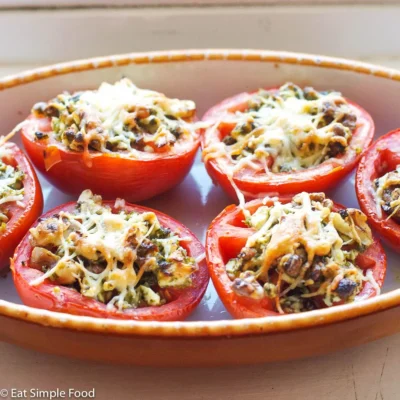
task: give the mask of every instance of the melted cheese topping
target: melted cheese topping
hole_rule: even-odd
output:
[[[9,219],[6,208],[6,203],[17,202],[21,202],[24,198],[24,192],[23,183],[24,173],[17,168],[7,164],[1,160],[3,160],[11,155],[11,153],[7,143],[0,146],[0,232],[4,230]]]
[[[196,108],[194,101],[171,99],[160,93],[154,91],[139,89],[128,79],[124,78],[114,84],[102,83],[98,89],[79,92],[73,94],[65,93],[47,103],[37,103],[31,112],[39,116],[47,115],[52,118],[53,136],[73,151],[97,151],[105,153],[112,152],[123,152],[134,158],[138,151],[148,153],[169,151],[181,144],[197,140],[198,135],[192,122]],[[48,135],[39,132],[35,134],[37,140],[47,139]]]
[[[372,244],[372,237],[370,229],[366,223],[366,216],[359,210],[349,209],[338,212],[332,212],[333,203],[321,193],[315,194],[301,193],[293,198],[292,203],[284,204],[277,201],[271,206],[262,206],[246,220],[247,224],[257,231],[249,238],[238,256],[227,263],[226,268],[228,275],[233,282],[232,289],[239,295],[260,299],[265,296],[275,299],[276,309],[280,312],[296,312],[319,308],[311,299],[320,298],[328,307],[339,301],[351,302],[361,290],[364,281],[373,279],[372,275],[364,276],[362,270],[356,266],[355,261],[357,256]]]
[[[344,98],[338,92],[317,92],[311,88],[300,89],[297,85],[287,84],[274,93],[262,90],[252,96],[248,103],[248,109],[244,112],[236,112],[234,122],[235,126],[229,135],[225,137],[221,143],[214,143],[204,149],[204,157],[208,159],[213,158],[228,157],[229,161],[234,164],[233,172],[247,168],[257,171],[273,172],[274,173],[296,171],[317,166],[326,160],[345,153],[356,125],[356,116]],[[213,129],[218,129],[218,125],[223,121],[218,121]]]
[[[377,209],[378,218],[382,218],[382,208],[388,215],[388,219],[392,218],[400,219],[400,165],[398,165],[395,170],[387,173],[374,181],[375,193],[374,193],[376,201]]]
[[[152,212],[141,213],[133,212],[126,213],[121,207],[117,212],[113,212],[108,206],[104,206],[100,196],[95,196],[89,191],[84,191],[79,199],[77,209],[73,212],[62,212],[41,222],[30,231],[33,250],[30,264],[46,272],[31,285],[37,285],[49,278],[56,283],[74,288],[85,296],[106,303],[108,307],[121,309],[144,306],[158,306],[168,301],[164,290],[170,288],[182,288],[192,285],[191,276],[197,268],[195,260],[187,256],[186,250],[180,246],[181,239],[174,233],[160,225],[156,215]],[[123,205],[118,199],[115,207]]]

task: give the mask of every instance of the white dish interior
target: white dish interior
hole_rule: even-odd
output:
[[[311,85],[319,89],[333,89],[341,91],[345,96],[357,102],[371,113],[376,125],[376,137],[400,126],[400,115],[396,107],[400,102],[400,82],[374,76],[347,71],[293,64],[246,61],[235,62],[234,61],[193,61],[181,63],[160,63],[107,68],[58,76],[0,91],[0,134],[6,134],[29,113],[31,106],[37,101],[49,99],[64,90],[72,91],[96,87],[103,81],[112,82],[126,75],[140,87],[161,91],[172,97],[192,99],[197,103],[199,117],[205,110],[224,98],[243,91],[255,89],[259,87],[274,87],[288,81],[292,81],[300,85]],[[141,204],[161,211],[179,220],[195,233],[203,243],[208,225],[231,201],[220,188],[213,185],[202,163],[199,153],[191,172],[179,186],[155,198]],[[222,320],[231,318],[210,283],[205,296],[198,307],[188,320]],[[358,207],[354,186],[354,173],[349,178],[328,194],[332,199],[349,207]],[[383,293],[400,287],[400,269],[398,261],[400,257],[386,247],[388,258],[388,270]],[[40,176],[45,202],[45,211],[58,205],[75,199],[61,193]],[[17,294],[10,274],[4,279],[0,279],[0,299],[22,304]],[[13,140],[20,144],[19,137]]]

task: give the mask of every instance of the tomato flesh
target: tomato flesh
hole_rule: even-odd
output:
[[[47,280],[33,287],[30,283],[44,274],[31,266],[29,261],[33,249],[29,241],[29,234],[27,234],[16,250],[12,262],[13,277],[16,288],[24,304],[38,308],[77,315],[117,319],[150,320],[164,321],[183,320],[191,313],[198,304],[203,296],[209,280],[209,276],[205,259],[197,262],[198,269],[193,273],[191,286],[183,289],[168,289],[168,295],[172,300],[160,306],[134,308],[121,311],[117,309],[108,309],[106,305],[94,299],[86,297],[72,289]],[[204,254],[204,247],[188,228],[163,213],[147,208],[135,205],[126,204],[125,210],[129,212],[134,211],[142,213],[151,211],[155,213],[161,225],[177,233],[186,240],[181,242],[181,246],[185,248],[189,256],[200,259]],[[69,203],[60,206],[44,214],[41,218],[47,218],[62,211],[73,211],[77,203]],[[114,202],[105,200],[102,204],[113,206]],[[57,285],[60,289],[57,293],[53,290]],[[190,238],[189,242],[185,238]]]
[[[24,189],[24,197],[23,201],[24,207],[19,206],[15,202],[3,204],[2,208],[7,210],[9,217],[5,231],[0,234],[0,270],[6,270],[9,265],[9,260],[18,244],[30,227],[43,211],[43,197],[41,188],[35,172],[27,158],[15,144],[12,144],[10,148],[11,156],[3,160],[7,164],[13,165],[23,171],[25,176],[23,181]]]
[[[256,300],[236,294],[232,289],[232,281],[227,274],[225,264],[232,258],[236,258],[250,235],[254,233],[254,229],[241,227],[243,219],[243,212],[241,208],[236,206],[229,206],[213,220],[207,232],[206,247],[207,262],[211,278],[220,298],[231,315],[236,318],[252,318],[282,315],[276,312],[275,299],[264,298],[260,300]],[[386,255],[379,241],[374,236],[372,245],[356,259],[357,266],[366,271],[371,269],[374,279],[381,288],[386,274]],[[365,299],[376,295],[376,291],[367,280],[356,299]],[[265,203],[259,198],[246,204],[246,208],[252,213],[263,205],[272,205],[272,201]],[[341,205],[335,204],[334,210],[344,209]],[[291,200],[286,197],[280,200],[285,203]],[[320,301],[319,308],[325,307],[324,302]]]
[[[38,118],[32,115],[23,124],[21,129],[23,144],[32,162],[50,183],[65,193],[72,195],[79,195],[84,189],[89,189],[107,199],[112,199],[117,197],[136,202],[148,199],[166,191],[180,183],[190,171],[192,165],[199,146],[199,140],[187,144],[179,152],[159,153],[146,153],[140,158],[135,159],[126,157],[119,153],[102,153],[91,151],[87,154],[71,151],[51,137],[47,140],[35,140],[35,132],[39,131],[45,133],[52,132],[49,118]]]
[[[335,186],[351,172],[359,161],[362,155],[362,149],[367,149],[374,136],[374,123],[370,115],[356,103],[346,100],[358,117],[358,122],[346,153],[336,158],[329,159],[317,166],[293,172],[281,173],[276,173],[246,169],[236,172],[232,180],[247,200],[268,196],[285,195],[290,195],[304,191],[309,192],[323,192]],[[225,100],[208,110],[203,117],[204,121],[215,122],[220,121],[217,129],[213,126],[205,130],[202,140],[202,148],[221,142],[223,138],[231,132],[236,123],[230,122],[236,111],[246,112],[247,108],[247,102],[253,93],[249,92],[240,94]],[[207,171],[215,183],[220,185],[226,193],[236,201],[237,197],[236,191],[229,178],[226,169],[233,165],[229,160],[227,165],[223,166],[213,158],[209,159],[205,157],[205,164]],[[273,88],[268,90],[272,91],[277,89]]]
[[[395,170],[397,165],[400,165],[400,130],[395,130],[385,135],[380,138],[370,147],[361,160],[357,170],[356,179],[356,190],[357,196],[361,209],[367,216],[370,224],[395,251],[400,252],[400,224],[392,218],[388,218],[388,215],[381,209],[381,215],[378,214],[377,206],[374,195],[375,191],[373,186],[374,180],[382,176],[391,171]]]

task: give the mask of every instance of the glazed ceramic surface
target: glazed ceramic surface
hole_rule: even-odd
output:
[[[295,358],[314,355],[365,342],[400,331],[400,256],[388,250],[388,272],[382,295],[363,302],[300,314],[249,320],[232,320],[219,299],[211,283],[200,305],[186,322],[161,323],[105,320],[54,313],[22,306],[10,276],[0,281],[0,339],[42,351],[94,360],[151,365],[208,365],[250,363]],[[262,87],[272,87],[291,81],[302,86],[311,85],[319,89],[335,89],[362,106],[372,115],[376,124],[376,137],[400,125],[400,115],[397,109],[400,102],[400,72],[388,69],[355,62],[324,57],[280,52],[225,50],[193,51],[132,54],[80,61],[43,68],[0,80],[0,134],[6,134],[27,115],[34,102],[48,99],[65,90],[72,91],[96,87],[103,81],[112,82],[124,76],[129,77],[137,86],[161,91],[169,96],[196,100],[199,116],[212,105],[233,94]],[[198,155],[194,166],[184,182],[174,189],[142,204],[169,214],[190,228],[203,242],[208,225],[231,200],[211,182]],[[350,207],[358,207],[352,175],[328,195],[336,201]],[[73,199],[53,188],[41,177],[46,210]]]

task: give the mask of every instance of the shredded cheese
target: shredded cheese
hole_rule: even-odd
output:
[[[24,198],[24,189],[23,185],[24,173],[14,166],[5,163],[4,160],[12,155],[10,150],[10,146],[6,143],[0,146],[0,232],[4,230],[9,219],[7,212],[6,205],[9,203],[15,203],[20,204]]]
[[[382,208],[388,215],[387,219],[394,218],[400,221],[400,165],[398,165],[395,170],[387,173],[374,181],[374,191],[373,195],[375,199],[378,217],[382,219]]]
[[[48,103],[37,103],[31,111],[36,115],[41,116],[45,115],[52,118],[53,136],[71,150],[80,152],[97,151],[104,153],[116,152],[123,153],[129,157],[137,157],[139,153],[148,153],[172,151],[182,144],[195,141],[198,137],[196,125],[192,123],[196,109],[195,103],[188,100],[171,99],[160,93],[154,91],[139,89],[129,79],[124,78],[114,84],[102,83],[97,90],[89,90],[72,94],[66,93],[60,95]],[[48,134],[38,133],[36,140],[47,140]]]
[[[238,257],[227,262],[226,269],[231,281],[233,290],[240,295],[256,298],[270,297],[275,299],[277,312],[298,312],[317,308],[314,298],[320,298],[328,307],[339,301],[351,302],[360,292],[365,280],[373,281],[373,275],[364,276],[363,272],[355,263],[356,257],[372,244],[372,234],[366,222],[366,216],[359,210],[349,209],[338,212],[332,211],[332,202],[321,193],[314,194],[302,193],[293,198],[291,203],[283,204],[276,200],[272,206],[260,206],[245,222],[257,231],[249,237]],[[375,283],[374,287],[380,287]]]
[[[222,142],[216,143],[212,141],[206,145],[203,154],[204,160],[216,159],[219,164],[231,169],[233,174],[245,169],[255,172],[261,171],[276,173],[296,171],[313,167],[318,165],[330,158],[334,158],[345,153],[350,144],[353,132],[356,127],[357,116],[345,99],[338,92],[318,92],[311,88],[300,89],[298,86],[288,83],[275,92],[261,90],[253,95],[249,101],[247,110],[243,112],[236,112],[235,117],[228,122],[236,124],[228,136],[224,137]],[[211,129],[216,130],[223,121],[217,121]]]
[[[371,285],[374,289],[377,296],[378,295],[381,293],[381,289],[377,283],[373,275],[373,274],[372,270],[368,270],[366,273],[366,279]]]
[[[65,285],[73,288],[86,296],[107,304],[108,308],[122,309],[139,307],[144,305],[153,306],[164,304],[167,300],[159,289],[176,288],[183,288],[191,285],[192,274],[197,268],[195,259],[187,256],[186,250],[180,246],[180,236],[161,226],[154,212],[125,212],[122,207],[113,212],[108,206],[103,205],[100,196],[94,196],[88,189],[80,196],[76,210],[72,212],[63,211],[56,215],[40,222],[36,227],[30,230],[30,238],[33,250],[30,264],[41,267],[45,273],[31,284],[38,285],[49,278],[59,285]],[[115,204],[123,207],[123,202],[119,199]]]

